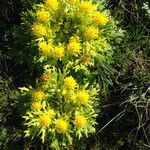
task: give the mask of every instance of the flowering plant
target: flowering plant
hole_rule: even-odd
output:
[[[97,116],[96,107],[98,103],[99,91],[100,87],[94,75],[94,73],[97,67],[96,62],[98,61],[103,64],[112,64],[113,47],[111,46],[111,42],[116,32],[116,27],[108,11],[103,11],[103,5],[93,3],[89,1],[71,0],[45,0],[44,2],[33,6],[33,10],[24,13],[23,24],[27,29],[32,39],[29,44],[33,51],[33,62],[39,64],[42,68],[43,71],[37,79],[35,87],[25,88],[26,87],[20,88],[23,96],[28,96],[28,102],[26,113],[23,117],[25,121],[24,125],[28,128],[25,131],[25,136],[33,138],[36,137],[40,137],[43,143],[46,142],[50,142],[53,149],[60,149],[60,147],[65,147],[69,145],[72,145],[75,138],[79,138],[79,139],[85,135],[87,137],[91,133],[95,132],[96,116]]]

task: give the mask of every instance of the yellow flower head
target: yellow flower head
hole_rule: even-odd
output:
[[[91,13],[95,10],[95,6],[93,5],[88,1],[85,1],[80,4],[80,9],[79,7],[80,11],[81,12],[85,14],[89,14]]]
[[[76,96],[76,99],[78,103],[84,105],[88,103],[89,98],[89,94],[84,90],[80,91],[79,91]]]
[[[69,89],[74,89],[76,87],[77,83],[75,79],[71,76],[67,77],[64,79],[64,86]]]
[[[39,37],[46,36],[46,29],[43,25],[39,23],[35,23],[34,25],[33,23],[32,30],[35,36]]]
[[[61,119],[60,119],[56,121],[56,131],[60,133],[64,133],[67,132],[68,128],[68,123],[65,121]]]
[[[33,91],[32,94],[32,98],[33,100],[38,102],[43,100],[45,96],[45,93],[43,91],[39,90],[40,91]]]
[[[74,54],[79,53],[81,48],[80,43],[74,42],[70,42],[67,47],[68,51],[70,54]]]
[[[65,51],[64,46],[57,46],[59,47],[55,47],[53,50],[53,56],[57,58],[61,58],[64,57],[65,53]]]
[[[109,21],[107,16],[104,14],[99,12],[95,12],[97,13],[94,13],[93,17],[93,21],[98,24],[104,26],[102,25],[106,25],[108,21]]]
[[[48,21],[50,17],[50,13],[48,11],[40,10],[41,11],[37,11],[36,15],[37,19],[39,22],[43,22]]]
[[[83,128],[83,126],[84,128],[87,122],[86,118],[85,117],[81,115],[77,115],[75,118],[75,126],[79,129]]]
[[[68,3],[72,5],[73,5],[79,1],[80,0],[68,0]]]
[[[99,33],[99,30],[97,28],[93,27],[88,27],[85,32],[85,37],[87,40],[91,40],[97,38]]]
[[[39,122],[41,126],[46,127],[48,127],[51,123],[51,117],[48,115],[43,115],[41,116],[40,117]]]
[[[53,47],[52,44],[48,44],[44,41],[43,41],[39,43],[39,50],[41,54],[42,55],[46,56],[50,55],[50,53]]]
[[[58,9],[58,7],[59,4],[57,0],[46,0],[45,4],[47,8],[48,7],[49,9],[56,10]]]
[[[33,101],[31,105],[32,105],[32,109],[36,110],[40,110],[42,107],[42,106],[41,102],[39,102]]]

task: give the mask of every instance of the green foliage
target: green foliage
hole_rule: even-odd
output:
[[[14,102],[17,96],[16,92],[10,88],[12,88],[12,83],[11,79],[7,79],[5,74],[5,78],[3,77],[1,72],[0,83],[0,125],[1,123],[0,130],[1,128],[0,137],[0,149],[7,149],[15,147],[15,143],[16,143],[21,139],[22,135],[20,128],[20,127],[16,125],[21,122],[19,120],[18,122],[19,115],[18,115],[16,110],[15,109],[15,104]],[[14,146],[13,146],[9,143],[14,143]],[[15,125],[15,129],[14,127]]]

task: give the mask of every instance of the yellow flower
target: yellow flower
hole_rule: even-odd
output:
[[[88,1],[85,1],[80,4],[80,9],[79,7],[80,11],[81,12],[85,14],[89,14],[91,13],[95,10],[95,6],[93,5]]]
[[[33,100],[39,102],[37,101],[42,101],[45,96],[45,93],[44,92],[39,90],[40,91],[33,91],[32,94],[32,98]]]
[[[70,42],[67,47],[69,53],[74,54],[79,53],[81,48],[80,43],[74,42]]]
[[[48,11],[40,10],[41,11],[37,11],[36,16],[38,21],[43,22],[48,21],[50,18],[50,13]]]
[[[35,23],[34,25],[33,23],[32,30],[35,35],[35,36],[40,37],[41,37],[46,35],[46,29],[43,25],[39,23]]]
[[[85,37],[87,40],[91,40],[97,38],[99,33],[99,30],[97,28],[93,27],[88,27],[85,32]]]
[[[65,121],[61,119],[60,119],[56,121],[56,128],[57,132],[62,133],[63,133],[67,132],[68,128],[68,123]]]
[[[48,115],[44,115],[40,116],[39,122],[41,126],[48,127],[51,123],[51,117]]]
[[[86,126],[87,121],[85,117],[81,115],[79,115],[75,117],[75,126],[79,129],[80,129]]]
[[[80,0],[68,0],[68,3],[72,5],[73,5],[79,1]]]
[[[75,79],[71,76],[67,77],[64,79],[64,86],[69,89],[74,89],[76,87],[77,83]]]
[[[65,51],[64,46],[58,46],[60,47],[55,47],[53,50],[53,56],[57,58],[61,58],[64,57],[65,53]]]
[[[97,13],[94,13],[93,17],[93,21],[98,24],[104,26],[102,25],[106,25],[108,21],[108,17],[104,14],[99,12],[95,12]]]
[[[79,91],[76,96],[76,99],[78,103],[84,105],[88,103],[89,98],[89,94],[84,90],[80,91]]]
[[[58,6],[59,4],[57,0],[46,0],[45,4],[47,8],[48,7],[50,9],[54,10],[58,9]]]
[[[52,44],[48,44],[44,41],[42,42],[40,42],[39,45],[39,50],[41,54],[45,56],[50,55],[50,53],[53,47]]]
[[[32,108],[35,110],[39,110],[43,107],[42,106],[41,102],[39,102],[33,101],[32,104]]]

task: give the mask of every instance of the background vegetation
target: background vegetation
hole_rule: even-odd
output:
[[[96,134],[87,139],[81,141],[81,147],[77,149],[90,149],[99,150],[103,149],[114,150],[131,149],[136,150],[145,150],[150,148],[150,112],[149,108],[150,102],[150,11],[148,2],[145,0],[119,0],[121,1],[115,0],[113,1],[107,0],[108,4],[107,6],[111,12],[112,16],[120,23],[118,24],[124,31],[124,36],[121,44],[117,43],[117,50],[114,59],[113,70],[114,74],[109,74],[109,71],[107,72],[109,77],[109,82],[104,82],[109,88],[100,107],[101,112],[97,120],[98,124]],[[48,145],[42,145],[38,140],[32,143],[29,141],[24,141],[23,134],[23,128],[21,125],[22,120],[19,116],[19,111],[17,108],[16,99],[18,93],[14,91],[19,87],[34,82],[33,80],[37,74],[37,70],[33,70],[27,62],[21,60],[15,59],[16,54],[12,54],[10,49],[15,40],[13,37],[12,32],[15,26],[19,27],[21,23],[20,16],[21,12],[31,8],[32,4],[37,2],[37,0],[28,1],[20,0],[2,0],[0,3],[0,57],[1,61],[0,72],[0,143],[0,149],[39,149],[48,149]]]

